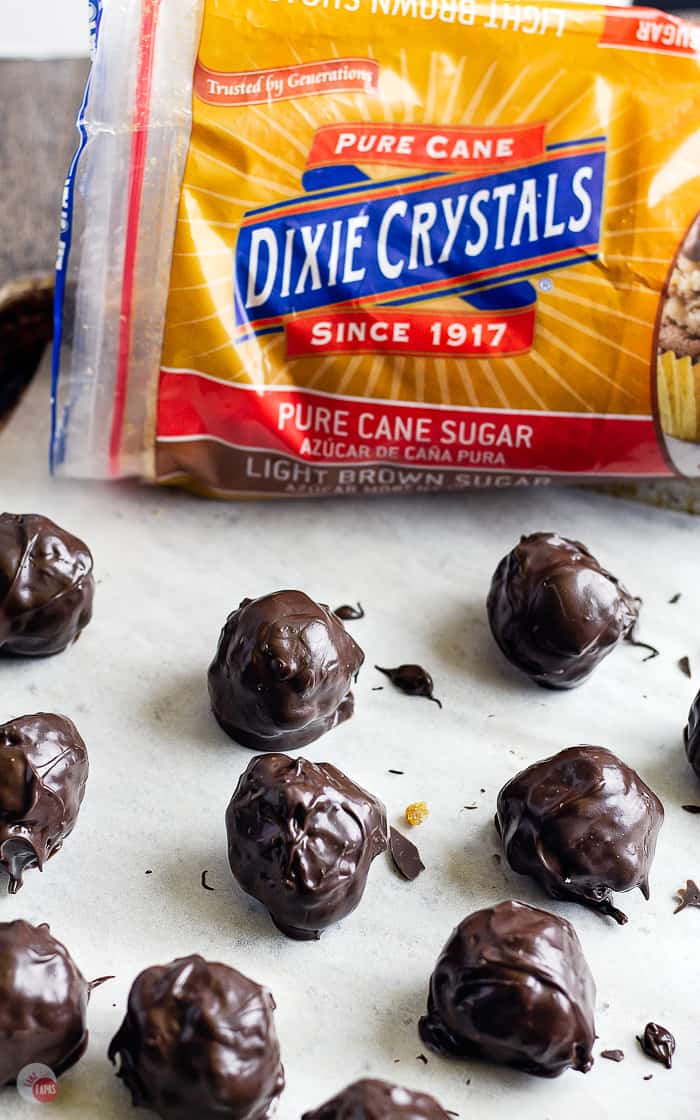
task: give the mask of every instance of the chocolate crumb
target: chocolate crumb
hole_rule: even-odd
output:
[[[403,664],[395,668],[385,668],[375,665],[375,669],[387,676],[396,687],[408,695],[425,697],[435,703],[442,709],[442,702],[433,695],[434,684],[431,676],[421,665]]]
[[[201,872],[201,885],[205,890],[210,891],[215,891],[215,888],[209,885],[206,880],[208,872],[206,869]]]
[[[388,773],[396,775],[404,775],[405,772],[397,769],[390,769],[389,768]]]
[[[683,673],[691,680],[692,674],[690,663],[688,656],[682,656],[678,662],[678,666]]]
[[[486,793],[486,789],[484,788],[480,788],[480,792],[483,794]]]
[[[425,868],[417,848],[410,840],[393,827],[391,827],[389,837],[389,852],[395,868],[402,877],[409,881],[415,880]]]
[[[358,620],[365,617],[365,613],[361,603],[357,602],[356,607],[348,604],[344,604],[336,608],[333,613],[343,621]]]
[[[501,857],[499,853],[493,853],[492,857],[495,863],[499,865],[500,865],[501,861]]]
[[[618,1063],[624,1061],[624,1052],[620,1049],[610,1049],[601,1051],[600,1057]]]
[[[153,873],[151,869],[148,869],[144,871],[146,875],[150,875]]]
[[[413,827],[421,825],[429,816],[429,807],[425,801],[417,801],[408,805],[405,810],[405,819],[407,824]]]
[[[700,814],[700,805],[694,804],[685,804],[680,807],[688,813],[693,814]]]
[[[693,880],[687,880],[686,886],[678,889],[676,893],[679,904],[674,911],[674,915],[689,907],[695,907],[700,908],[700,889]]]
[[[422,1063],[426,1065],[428,1064],[428,1060],[426,1056],[422,1053],[416,1056],[416,1060],[421,1061]]]
[[[646,1055],[664,1065],[669,1071],[672,1067],[672,1060],[676,1047],[676,1040],[668,1029],[656,1023],[650,1022],[645,1025],[643,1036],[637,1039],[642,1049]]]
[[[682,592],[677,592],[667,601],[671,605],[677,604],[680,600],[682,596]]]
[[[644,1082],[645,1081],[649,1081],[653,1078],[653,1074],[650,1074],[643,1077]]]

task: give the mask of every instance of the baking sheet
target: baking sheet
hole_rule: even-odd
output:
[[[0,721],[44,708],[73,717],[91,751],[91,776],[77,829],[43,875],[31,871],[19,896],[0,898],[0,920],[48,921],[89,978],[113,972],[117,978],[94,992],[89,1011],[90,1046],[84,1060],[59,1081],[58,1117],[133,1118],[130,1100],[105,1057],[109,1041],[121,1022],[129,986],[140,969],[193,951],[226,962],[272,988],[288,1086],[279,1104],[279,1120],[294,1120],[359,1076],[374,1075],[430,1092],[462,1117],[495,1118],[512,1111],[519,1119],[696,1116],[700,912],[673,914],[675,889],[689,877],[700,878],[700,819],[681,811],[681,803],[700,801],[700,786],[684,760],[680,734],[700,673],[698,554],[700,526],[694,519],[584,492],[537,490],[418,498],[226,505],[136,487],[51,483],[45,468],[47,387],[40,380],[0,440],[0,505],[12,512],[43,512],[85,538],[94,550],[98,583],[94,621],[68,653],[43,661],[0,660]],[[314,761],[330,761],[384,799],[394,825],[409,801],[427,799],[431,818],[413,833],[428,869],[414,884],[399,880],[383,857],[375,862],[361,908],[317,943],[291,943],[275,930],[264,911],[238,894],[227,867],[224,810],[239,776],[252,755],[226,738],[207,710],[206,670],[225,616],[240,598],[295,586],[332,605],[361,599],[367,618],[347,625],[368,654],[356,688],[356,716],[305,751]],[[441,1059],[424,1050],[416,1030],[434,960],[455,924],[471,910],[512,896],[541,905],[573,920],[598,987],[596,1050],[621,1047],[627,1056],[621,1065],[599,1059],[586,1077],[570,1071],[552,1083],[481,1063]],[[666,817],[651,878],[651,902],[637,893],[616,898],[631,920],[624,928],[575,906],[554,903],[498,867],[492,819],[499,786],[525,765],[578,741],[606,745],[635,767],[665,802]],[[644,664],[645,651],[628,647],[616,651],[581,690],[559,694],[537,690],[503,663],[489,635],[483,604],[493,567],[521,533],[539,528],[579,537],[644,600],[641,636],[659,646],[663,656]],[[396,692],[371,666],[418,660],[432,672],[443,708]],[[678,1039],[672,1072],[642,1056],[634,1038],[650,1019],[668,1026]],[[9,1120],[34,1114],[12,1088],[0,1092],[0,1115]],[[691,659],[693,683],[676,666],[683,654]],[[200,887],[203,868],[215,892]]]

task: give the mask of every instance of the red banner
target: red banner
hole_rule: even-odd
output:
[[[544,152],[544,123],[493,127],[446,127],[419,125],[370,124],[359,122],[328,125],[316,131],[307,163],[309,167],[337,164],[382,164],[437,168],[447,170],[496,165],[521,164],[533,159],[541,158]]]
[[[334,92],[376,92],[379,69],[377,61],[363,58],[339,58],[263,70],[228,73],[209,70],[197,61],[194,77],[194,92],[199,99],[213,105],[232,106],[270,103],[302,97]]]
[[[478,409],[353,398],[296,388],[241,385],[216,380],[194,371],[162,369],[160,383],[157,438],[161,443],[197,441],[209,437],[235,448],[290,457],[300,462],[330,466],[381,462],[469,470],[474,468],[544,474],[635,476],[672,474],[658,445],[653,418],[646,416],[615,416]],[[505,367],[499,374],[506,390],[509,373]]]
[[[651,8],[627,8],[607,7],[600,46],[651,52],[667,53],[693,57],[700,51],[700,27],[692,25],[686,21]]]
[[[523,353],[532,346],[536,313],[533,308],[497,314],[453,314],[375,309],[303,316],[288,320],[286,324],[287,357],[296,357],[321,354],[379,352],[416,355],[484,356]]]

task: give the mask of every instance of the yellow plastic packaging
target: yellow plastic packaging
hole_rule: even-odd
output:
[[[128,3],[131,32],[103,13],[93,83],[118,36],[136,49],[124,102],[110,106],[111,121],[91,119],[91,97],[85,114],[92,150],[85,166],[87,212],[98,196],[124,218],[105,261],[93,262],[89,236],[64,272],[76,269],[57,372],[56,467],[68,473],[134,475],[226,496],[332,494],[543,484],[555,480],[700,474],[694,385],[700,368],[700,81],[698,29],[651,9],[442,0],[219,0],[166,4]],[[114,120],[127,126],[129,171],[107,187],[96,160],[114,141]]]

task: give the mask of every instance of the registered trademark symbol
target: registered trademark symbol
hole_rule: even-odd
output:
[[[553,281],[549,277],[544,277],[539,280],[538,285],[540,292],[549,292],[553,289],[554,285]]]

